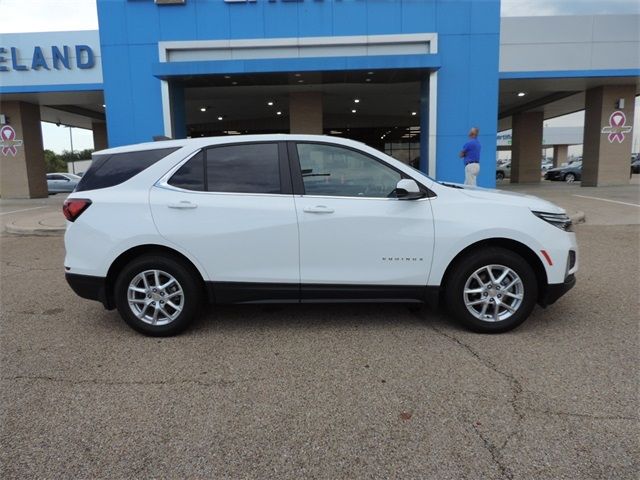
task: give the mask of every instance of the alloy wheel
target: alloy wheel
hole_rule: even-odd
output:
[[[184,309],[184,295],[182,287],[175,277],[161,270],[146,270],[136,275],[129,284],[127,292],[127,298],[130,309],[136,317],[147,324],[160,326],[169,324],[175,320]]]
[[[467,280],[464,287],[463,297],[466,308],[477,319],[488,322],[497,322],[506,320],[515,314],[523,302],[524,294],[524,285],[519,275],[511,268],[501,265],[486,265],[473,272]]]

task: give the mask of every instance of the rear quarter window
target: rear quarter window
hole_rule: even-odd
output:
[[[94,155],[91,166],[83,176],[77,186],[76,192],[81,191],[100,189],[115,186],[124,182],[136,175],[180,148],[180,147],[145,150],[112,154]]]

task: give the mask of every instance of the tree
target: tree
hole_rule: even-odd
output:
[[[84,149],[86,150],[76,151],[72,152],[65,150],[58,156],[66,162],[69,162],[83,160],[87,160],[91,159],[91,155],[94,149]]]
[[[44,159],[47,173],[63,172],[67,172],[67,163],[54,152],[50,150],[44,149]]]

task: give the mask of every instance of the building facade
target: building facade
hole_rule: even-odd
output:
[[[95,149],[162,139],[250,133],[309,133],[350,137],[386,152],[442,181],[462,182],[465,171],[458,155],[471,127],[479,127],[482,149],[479,186],[496,186],[496,132],[512,129],[512,141],[500,148],[512,150],[513,182],[539,182],[544,120],[586,109],[583,133],[585,186],[627,183],[633,132],[634,101],[640,90],[640,15],[615,15],[500,18],[500,0],[97,0],[99,31],[0,34],[0,197],[34,197],[46,195],[40,122],[93,129]],[[566,155],[567,144],[553,144],[559,158]]]
[[[342,135],[356,138],[394,155],[443,180],[460,180],[462,169],[457,155],[470,127],[479,126],[488,164],[494,161],[497,109],[500,14],[499,1],[350,0],[256,1],[190,0],[168,5],[146,1],[98,0],[100,35],[110,146],[145,141],[160,135],[177,138],[240,132],[256,133],[281,131]],[[495,185],[491,168],[483,169],[479,179],[483,186]]]

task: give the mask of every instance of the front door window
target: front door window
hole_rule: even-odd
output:
[[[299,143],[297,147],[303,181],[306,195],[382,198],[394,197],[397,183],[402,178],[401,174],[378,161],[364,154],[345,148],[321,144],[305,143]]]

